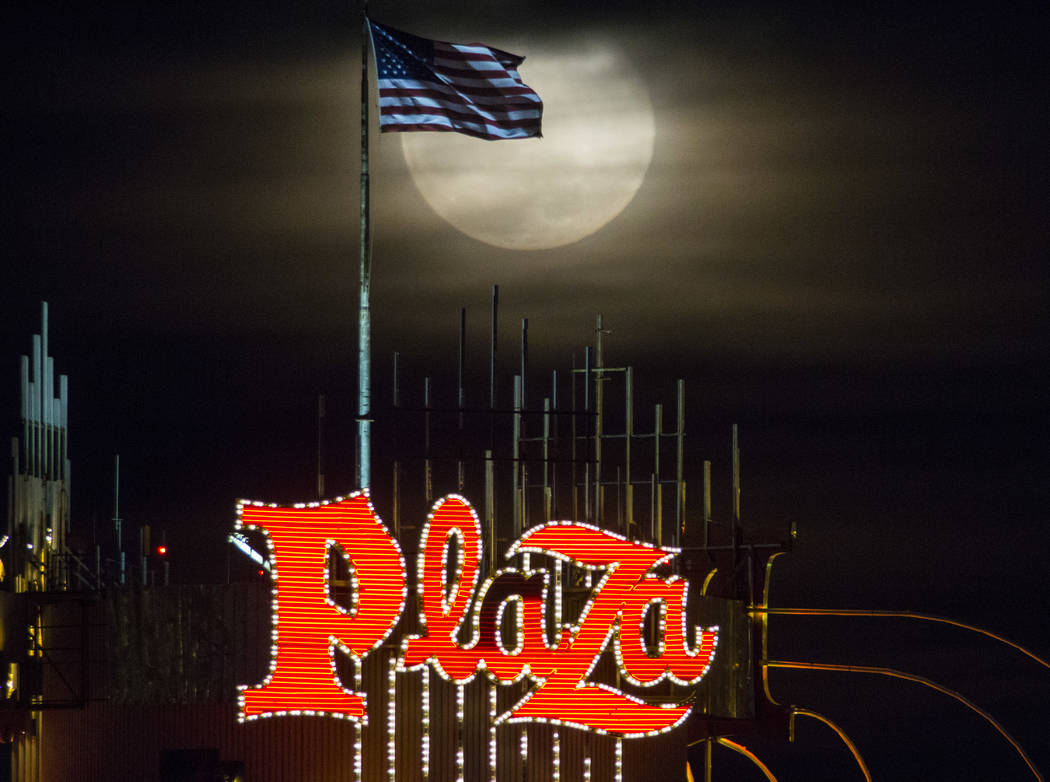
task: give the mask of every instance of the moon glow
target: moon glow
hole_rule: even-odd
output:
[[[630,203],[641,184],[652,159],[655,124],[647,88],[623,55],[605,46],[570,55],[539,52],[520,66],[521,77],[544,101],[543,138],[489,142],[453,133],[402,133],[402,149],[414,182],[428,204],[455,228],[476,239],[498,247],[526,250],[546,249],[573,243],[600,230]]]

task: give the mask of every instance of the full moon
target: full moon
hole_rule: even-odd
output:
[[[653,155],[654,119],[648,91],[625,57],[613,49],[597,47],[572,55],[537,52],[520,66],[521,79],[539,94],[544,103],[543,138],[485,141],[453,133],[402,133],[402,149],[415,184],[429,205],[455,228],[476,239],[498,247],[525,250],[547,249],[573,243],[600,230],[629,204],[643,181]]]

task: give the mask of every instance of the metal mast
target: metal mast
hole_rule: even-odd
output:
[[[370,292],[372,243],[370,217],[368,70],[368,51],[370,39],[366,3],[363,16],[361,78],[361,147],[360,194],[361,224],[359,314],[358,371],[359,385],[357,423],[357,489],[370,488],[371,396],[370,382],[371,334]]]

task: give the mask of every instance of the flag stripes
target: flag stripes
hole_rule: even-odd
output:
[[[542,102],[537,94],[521,81],[517,68],[525,58],[478,44],[463,45],[427,40],[369,20],[376,60],[380,113],[380,129],[384,132],[422,131],[452,131],[490,140],[541,136]]]

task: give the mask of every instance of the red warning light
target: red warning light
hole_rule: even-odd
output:
[[[167,547],[164,545],[159,545],[156,549],[157,554],[162,557],[166,555],[167,551]]]

